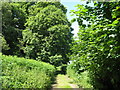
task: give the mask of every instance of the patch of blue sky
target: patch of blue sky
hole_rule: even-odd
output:
[[[73,16],[72,17],[70,11],[73,10],[77,10],[77,7],[74,7],[78,4],[83,5],[81,4],[85,5],[86,3],[86,1],[80,0],[61,0],[61,2],[67,9],[67,17],[70,22],[73,18],[77,17],[75,15]],[[74,37],[77,37],[77,34],[79,30],[79,26],[77,22],[72,23],[72,26],[71,27],[75,30],[72,32],[74,35]],[[92,1],[91,3],[89,3],[90,6],[94,6],[93,5]],[[84,21],[84,23],[88,23],[86,22]]]

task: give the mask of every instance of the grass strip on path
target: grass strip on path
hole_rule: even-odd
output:
[[[70,81],[71,83],[71,80],[66,76],[68,75],[64,75],[58,74],[56,78],[56,84],[53,85],[53,88],[78,88],[78,86],[76,85],[71,85]]]

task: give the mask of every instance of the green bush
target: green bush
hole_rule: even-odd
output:
[[[81,68],[83,67],[79,68],[79,72],[76,67],[77,63],[73,62],[71,64],[67,66],[67,75],[71,78],[72,78],[74,83],[76,83],[79,87],[86,88],[92,88],[92,85],[88,82],[90,82],[90,78],[88,76],[88,72],[87,71],[83,71],[85,70]]]
[[[54,78],[54,74],[55,70],[54,66],[51,65],[47,63],[42,62],[38,61],[40,62],[31,59],[19,58],[15,56],[9,56],[1,55],[0,53],[0,58],[2,61],[2,75],[0,79],[1,79],[2,83],[2,88],[49,88],[52,82],[51,83],[53,76]]]
[[[79,29],[78,36],[75,41],[74,44],[71,49],[73,53],[70,58],[72,59],[70,60],[76,60],[84,69],[88,70],[89,74],[90,82],[93,86],[95,90],[110,90],[108,89],[115,90],[119,90],[120,86],[120,6],[119,8],[120,2],[114,2],[116,3],[110,2],[95,2],[93,7],[90,7],[86,5],[77,5],[77,11],[72,11],[77,17],[74,19],[78,22],[79,26]],[[79,69],[77,65],[73,67],[77,68],[77,71],[79,71]],[[84,21],[85,20],[89,23],[85,24],[84,24],[83,20]]]

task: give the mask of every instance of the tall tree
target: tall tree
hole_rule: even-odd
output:
[[[26,12],[25,14],[24,9],[21,9],[21,7],[22,3],[9,3],[5,2],[3,3],[2,4],[2,33],[6,41],[6,42],[9,46],[9,50],[4,50],[4,48],[1,49],[3,49],[2,52],[3,54],[12,55],[16,55],[20,56],[21,54],[20,47],[19,49],[20,45],[19,39],[22,38],[22,29],[25,29],[24,24],[26,20]]]
[[[69,44],[71,43],[72,39],[72,34],[71,32],[72,30],[66,16],[66,11],[67,11],[63,5],[58,2],[36,2],[35,4],[30,7],[29,6],[28,13],[29,13],[27,21],[25,24],[26,25],[26,29],[23,32],[23,41],[22,41],[24,53],[26,54],[26,58],[31,58],[48,62],[57,66],[61,65],[62,64],[66,64],[69,60],[67,54],[70,53],[70,48]]]

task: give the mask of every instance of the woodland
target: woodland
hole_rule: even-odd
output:
[[[116,2],[104,2],[92,1],[95,5],[92,7],[88,5],[91,2],[86,2],[86,5],[82,5],[78,4],[76,6],[77,10],[71,10],[70,14],[76,17],[69,21],[66,14],[68,9],[60,2],[2,2],[1,13],[2,11],[2,31],[0,34],[0,39],[1,41],[0,46],[2,50],[0,54],[1,72],[0,80],[2,89],[3,88],[41,88],[45,90],[52,88],[52,84],[54,84],[57,76],[60,78],[65,77],[61,75],[66,75],[72,80],[71,84],[72,83],[76,84],[80,88],[86,89],[87,88],[94,90],[119,90],[120,86],[120,26],[120,1]],[[79,30],[78,34],[75,39],[72,32],[74,30],[71,26],[73,22],[78,22]],[[57,87],[60,88],[72,88],[67,86],[65,87]],[[64,84],[64,79],[63,81],[59,81]],[[85,25],[84,21],[88,22]]]

